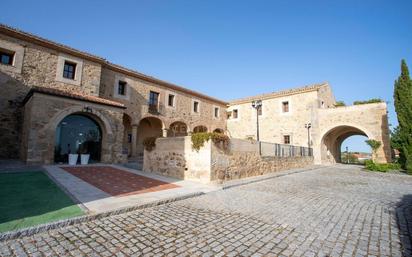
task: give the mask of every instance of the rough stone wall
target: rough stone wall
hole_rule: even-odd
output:
[[[244,140],[233,139],[230,148],[226,150],[219,148],[209,141],[198,151],[192,149],[190,137],[178,137],[174,138],[160,138],[156,140],[156,148],[151,151],[145,151],[143,169],[146,172],[150,172],[181,179],[195,180],[206,183],[211,181],[220,180],[218,181],[237,179],[266,174],[282,170],[305,167],[313,164],[313,157],[261,157],[258,152],[258,147],[256,143]]]
[[[205,146],[198,151],[193,150],[191,146],[191,137],[174,137],[172,138],[158,138],[156,141],[156,147],[151,151],[145,150],[144,155],[143,171],[150,172],[179,179],[194,180],[204,182],[210,182],[210,165],[211,161],[210,142],[205,144]]]
[[[23,109],[21,105],[25,96],[33,86],[41,86],[66,89],[93,95],[97,95],[99,91],[101,68],[99,64],[94,63],[83,60],[82,78],[80,86],[72,85],[60,82],[56,80],[56,76],[57,62],[59,53],[55,51],[24,41],[0,34],[0,46],[7,49],[8,45],[16,46],[22,48],[22,51],[16,52],[15,59],[22,59],[21,69],[16,69],[6,65],[0,64],[0,87],[2,90],[0,97],[0,158],[19,158],[22,131],[23,117]]]
[[[42,163],[49,164],[54,162],[55,133],[57,126],[62,119],[68,115],[75,113],[81,113],[85,106],[92,108],[93,113],[82,113],[89,116],[99,124],[102,130],[102,146],[101,161],[107,163],[116,163],[123,162],[127,159],[122,153],[123,130],[122,119],[122,109],[96,104],[58,97],[35,93],[25,105],[24,124],[23,138],[25,139],[22,143],[22,155],[27,163]]]
[[[162,86],[144,81],[131,76],[127,76],[111,70],[107,68],[103,68],[102,73],[102,78],[100,92],[100,96],[120,102],[126,105],[127,109],[126,113],[132,118],[132,124],[139,124],[140,120],[146,117],[155,117],[160,119],[163,123],[164,128],[169,128],[170,124],[176,121],[181,121],[188,126],[189,131],[192,131],[195,126],[202,125],[207,127],[209,132],[217,128],[226,130],[226,106],[221,104],[214,103],[208,100],[194,97],[185,93],[169,89]],[[160,113],[156,115],[148,112],[148,104],[150,90],[159,93]],[[130,89],[126,97],[116,97],[115,90],[117,78],[127,82],[127,89]],[[168,93],[174,94],[176,103],[174,108],[167,105],[167,97]],[[192,100],[198,100],[200,103],[200,113],[192,113]],[[214,106],[220,107],[220,118],[214,118]]]
[[[54,50],[39,46],[32,43],[3,35],[0,34],[0,40],[11,42],[20,45],[24,47],[24,55],[22,69],[21,73],[9,72],[4,67],[4,65],[0,66],[0,71],[4,72],[8,75],[20,81],[28,87],[36,86],[40,86],[66,89],[93,95],[98,95],[100,83],[101,65],[86,60],[82,60],[83,64],[81,84],[80,86],[73,85],[56,80],[57,66],[58,56],[62,54]]]
[[[225,151],[216,147],[217,146],[212,145],[212,159],[211,180],[225,181],[262,175],[279,171],[297,168],[302,168],[313,165],[313,157],[261,157],[258,152],[252,150],[256,148],[256,144],[250,142],[251,146],[247,148],[245,147],[232,149],[228,151]]]

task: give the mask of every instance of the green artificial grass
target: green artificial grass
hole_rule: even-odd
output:
[[[0,232],[2,232],[19,229],[72,217],[83,215],[84,213],[61,189],[42,172],[23,172],[21,173],[4,173],[0,174]]]

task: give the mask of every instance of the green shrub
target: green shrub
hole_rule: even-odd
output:
[[[385,102],[382,99],[378,98],[373,98],[373,99],[361,101],[354,101],[353,104],[356,105],[368,104],[373,103],[378,103]]]
[[[397,163],[376,163],[371,160],[366,160],[365,163],[365,167],[366,169],[371,171],[386,172],[392,170],[400,170],[401,168],[399,164]]]
[[[336,107],[346,106],[346,105],[344,101],[338,101],[333,105]]]
[[[194,149],[197,151],[199,151],[201,147],[203,147],[205,142],[209,141],[209,140],[211,137],[211,133],[205,132],[201,132],[199,133],[194,133],[191,135],[192,147]]]
[[[145,149],[146,150],[150,152],[151,151],[155,148],[156,145],[155,142],[157,138],[155,137],[148,137],[143,140],[143,145]]]
[[[192,144],[192,148],[196,150],[197,151],[199,151],[201,147],[203,147],[205,142],[209,141],[211,139],[214,144],[219,147],[221,146],[226,150],[229,144],[229,138],[227,135],[220,133],[215,133],[201,132],[199,133],[193,133],[191,137]]]

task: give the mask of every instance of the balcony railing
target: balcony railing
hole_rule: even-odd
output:
[[[160,104],[154,104],[148,103],[147,108],[147,112],[154,115],[159,115],[164,114],[164,105]]]

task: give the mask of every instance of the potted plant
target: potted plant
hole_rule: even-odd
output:
[[[72,154],[70,148],[70,144],[68,144],[68,159],[69,165],[76,165],[77,163],[78,158],[78,154],[76,153],[77,154]]]
[[[89,161],[90,155],[88,152],[87,145],[87,141],[81,144],[79,149],[80,153],[81,161],[81,165],[87,165]]]

